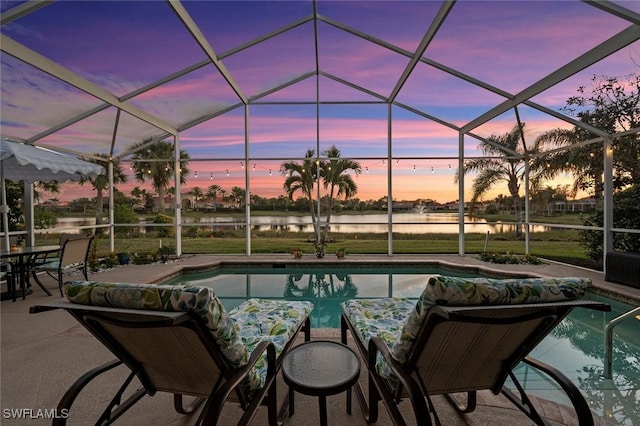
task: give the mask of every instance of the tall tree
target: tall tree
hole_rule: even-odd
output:
[[[246,191],[242,188],[237,186],[233,186],[231,190],[231,195],[237,205],[241,208],[243,208],[245,203],[245,197]]]
[[[318,176],[319,163],[315,162],[315,149],[308,149],[302,162],[291,161],[280,164],[280,172],[286,176],[283,186],[288,195],[289,199],[293,200],[293,196],[296,192],[300,191],[308,203],[316,236],[319,236],[318,222],[315,211],[313,192]]]
[[[199,201],[203,199],[204,197],[204,193],[200,187],[193,187],[190,192],[190,193],[194,198],[194,209],[197,210],[199,205]]]
[[[578,89],[578,95],[569,98],[563,111],[575,117],[581,122],[612,134],[620,133],[640,126],[640,74],[632,74],[623,79],[616,77],[593,76],[591,92],[587,93],[586,87],[582,86]],[[602,199],[603,151],[603,144],[597,143],[581,146],[576,144],[595,138],[595,135],[578,125],[570,129],[558,128],[546,132],[539,137],[540,143],[554,147],[567,147],[567,149],[556,151],[537,160],[545,165],[546,178],[552,178],[561,173],[569,172],[574,178],[572,194],[580,190],[590,192],[597,199]],[[613,184],[616,191],[631,185],[640,185],[640,137],[638,133],[613,139],[614,154],[613,158],[614,168]]]
[[[133,163],[133,168],[136,179],[142,182],[149,180],[151,181],[152,186],[158,195],[157,204],[157,208],[159,212],[164,212],[164,201],[165,193],[175,175],[175,165],[174,144],[167,141],[162,141],[144,147],[136,152],[132,157]],[[179,168],[180,184],[186,183],[186,177],[189,173],[188,166],[189,155],[184,151],[180,149],[179,158]]]
[[[500,183],[506,183],[512,202],[512,207],[516,215],[517,233],[521,233],[521,205],[520,188],[524,184],[526,171],[524,158],[532,154],[539,153],[541,144],[537,139],[531,148],[526,147],[520,127],[516,125],[511,131],[503,135],[492,135],[486,141],[482,141],[479,146],[483,154],[482,158],[473,159],[466,162],[462,174],[477,173],[472,185],[473,193],[471,201],[472,206],[486,193]],[[535,168],[530,168],[531,180],[533,186],[537,185],[538,180]],[[457,172],[455,179],[456,183],[460,177]]]
[[[109,178],[108,173],[94,177],[82,177],[79,184],[83,185],[87,183],[91,184],[96,193],[96,225],[101,225],[102,223],[104,202],[104,191],[108,189],[109,185]],[[113,185],[115,185],[127,182],[127,176],[124,172],[122,166],[118,163],[113,163]],[[106,170],[108,170],[109,164],[109,160],[107,154],[97,154],[95,155],[101,159],[93,159],[92,162],[101,165]],[[98,227],[97,232],[100,232]]]
[[[208,187],[205,196],[207,200],[213,201],[213,206],[214,210],[217,210],[216,203],[216,199],[218,191],[220,191],[221,187],[217,184],[213,184]]]
[[[346,200],[357,194],[357,186],[349,172],[353,172],[356,176],[362,173],[361,164],[352,160],[341,158],[341,152],[334,144],[328,149],[323,151],[323,155],[327,156],[328,159],[321,162],[321,173],[324,188],[329,190],[328,210],[327,212],[326,225],[322,233],[321,241],[326,241],[330,221],[334,202],[335,199],[344,196]]]

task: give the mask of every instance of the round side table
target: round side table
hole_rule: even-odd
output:
[[[343,344],[331,341],[318,340],[304,343],[291,349],[283,360],[282,367],[284,381],[289,387],[289,415],[294,415],[294,391],[307,395],[319,397],[320,425],[327,426],[326,397],[347,390],[347,413],[351,415],[351,387],[358,382],[360,370],[360,362],[355,352]]]

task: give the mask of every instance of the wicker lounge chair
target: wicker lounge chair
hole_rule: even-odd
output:
[[[352,300],[344,302],[341,328],[342,342],[347,343],[347,329],[352,335],[368,369],[368,403],[361,387],[356,386],[356,393],[368,422],[376,422],[378,415],[378,402],[382,400],[394,423],[402,426],[406,423],[397,406],[404,398],[410,399],[417,425],[440,423],[429,396],[443,394],[462,413],[472,413],[476,404],[476,391],[489,389],[495,394],[502,392],[515,405],[537,424],[545,424],[512,371],[518,363],[524,362],[542,371],[555,380],[568,395],[580,425],[594,424],[588,405],[574,384],[557,370],[527,356],[532,349],[574,308],[581,307],[603,310],[611,309],[607,304],[579,300],[591,282],[580,278],[499,280],[493,279],[468,279],[438,276],[428,278],[426,286],[418,301],[398,298]],[[508,377],[512,379],[520,396],[503,385]],[[453,393],[466,393],[466,402],[460,403]]]
[[[310,339],[309,314],[314,306],[309,302],[293,302],[250,299],[228,313],[210,288],[79,281],[65,284],[69,301],[33,306],[30,312],[35,313],[56,309],[65,309],[116,356],[115,360],[92,369],[77,380],[63,396],[57,408],[59,413],[64,409],[73,418],[73,401],[92,380],[115,367],[124,364],[131,372],[95,424],[109,424],[118,418],[145,395],[153,395],[157,392],[168,392],[174,394],[174,406],[179,413],[190,413],[206,400],[196,424],[215,425],[227,399],[236,400],[244,412],[237,424],[248,424],[261,404],[268,406],[269,424],[277,424],[276,388],[275,377],[280,367],[282,358],[292,345],[299,332],[304,329],[305,341]],[[121,403],[120,399],[136,376],[143,386]],[[187,408],[183,403],[183,394],[198,398]],[[56,419],[54,424],[66,424],[66,419]]]

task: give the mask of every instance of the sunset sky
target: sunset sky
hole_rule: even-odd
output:
[[[185,190],[217,184],[229,192],[233,186],[244,187],[247,175],[253,193],[266,197],[283,195],[280,163],[301,157],[318,143],[320,152],[335,144],[344,156],[360,162],[363,172],[356,179],[362,201],[386,196],[390,156],[394,199],[432,198],[444,203],[459,198],[454,176],[458,163],[458,131],[405,109],[403,105],[459,128],[630,26],[630,22],[578,1],[460,1],[453,7],[422,57],[476,79],[503,92],[499,95],[420,61],[394,99],[397,104],[392,107],[392,149],[388,154],[387,104],[375,96],[389,97],[442,3],[434,1],[318,1],[318,39],[319,91],[321,106],[317,113],[313,20],[303,21],[314,13],[312,1],[246,2],[186,1],[182,4],[243,94],[250,99],[296,78],[299,82],[253,101],[249,109],[249,145],[245,154],[244,112],[239,99],[216,68],[204,62],[208,57],[165,1],[59,1],[3,25],[1,34],[65,68],[83,79],[177,129],[197,118],[228,112],[180,132],[181,147],[192,157]],[[102,104],[101,100],[3,52],[1,59],[1,136],[27,140]],[[99,112],[45,136],[35,142],[77,153],[104,154],[124,155],[124,170],[130,171],[125,155],[134,144],[163,132],[123,111],[114,140],[115,107],[105,107]],[[558,112],[581,85],[590,88],[593,75],[622,76],[637,72],[640,61],[640,42],[635,42],[532,98],[533,102]],[[569,124],[523,104],[517,108],[525,127],[525,140],[531,141],[542,132]],[[517,123],[512,109],[472,131],[482,137],[507,133]],[[193,65],[193,71],[135,96],[133,92]],[[66,185],[61,200],[94,195],[89,189]],[[299,25],[246,49],[243,44],[298,21]],[[477,138],[465,136],[465,156],[479,156]],[[343,30],[340,25],[388,44],[386,48]],[[614,2],[640,14],[640,1]],[[128,193],[133,186],[151,188],[132,179],[118,189]],[[2,1],[1,12],[7,12],[22,2]],[[344,80],[366,91],[360,91],[336,80]],[[465,180],[468,194],[472,177]]]

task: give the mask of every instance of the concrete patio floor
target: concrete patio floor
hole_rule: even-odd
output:
[[[52,421],[42,418],[9,418],[8,409],[31,409],[22,413],[31,417],[38,417],[38,410],[50,410],[55,408],[61,396],[76,379],[90,369],[112,359],[112,355],[65,311],[53,311],[34,315],[27,313],[30,306],[60,300],[55,281],[47,277],[43,280],[52,293],[52,297],[47,296],[36,285],[26,300],[4,301],[0,304],[1,332],[1,373],[0,390],[3,425],[33,425],[48,424]],[[530,273],[543,276],[581,276],[591,278],[595,286],[615,292],[637,305],[640,298],[640,290],[605,282],[602,273],[552,263],[541,265],[488,265],[471,256],[441,255],[406,256],[354,256],[347,257],[343,262],[381,261],[397,263],[438,261],[443,263],[481,267],[501,271]],[[221,256],[199,255],[185,257],[178,262],[158,265],[131,265],[89,276],[90,279],[125,282],[157,282],[186,268],[198,268],[222,261],[247,262],[291,262],[290,256]],[[458,415],[442,397],[434,397],[434,403],[443,425],[528,425],[532,422],[501,397],[497,397],[488,392],[480,392],[478,410],[467,415]],[[125,369],[120,367],[90,385],[75,403],[67,424],[79,425],[94,424],[100,413],[126,375]],[[197,415],[186,416],[175,413],[171,394],[158,394],[143,399],[116,422],[122,425],[152,424],[157,425],[186,425],[195,423]],[[354,396],[353,415],[347,415],[345,407],[345,393],[327,398],[329,425],[366,425]],[[315,425],[319,423],[317,398],[296,394],[295,415],[285,421],[285,425]],[[544,400],[542,412],[552,425],[577,424],[570,412],[563,407]],[[220,424],[225,425],[235,424],[240,414],[240,409],[230,402],[225,408]],[[312,339],[339,339],[339,331],[332,329],[313,329]],[[266,410],[263,406],[252,424],[266,425]],[[279,376],[278,387],[278,402],[282,401],[287,388]],[[392,424],[381,405],[379,425]],[[412,411],[405,401],[402,408],[406,414]],[[611,424],[597,417],[596,424]],[[360,380],[364,384],[364,373]]]

